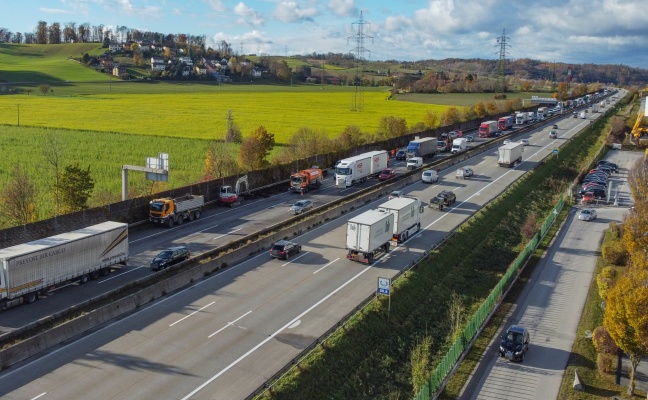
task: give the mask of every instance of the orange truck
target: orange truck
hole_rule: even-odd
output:
[[[312,189],[319,189],[323,182],[323,174],[322,169],[316,167],[312,167],[314,168],[305,169],[291,175],[290,180],[290,190],[297,193],[301,192],[305,193]]]

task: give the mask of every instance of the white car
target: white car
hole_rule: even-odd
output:
[[[308,211],[312,209],[313,205],[312,201],[310,200],[302,199],[304,200],[300,200],[295,203],[290,207],[290,211],[294,212],[295,215]]]
[[[511,140],[509,139],[505,139],[507,140],[504,140],[503,144],[507,144],[511,143]]]
[[[434,170],[424,170],[422,174],[422,181],[428,183],[438,182],[439,177],[438,173]]]
[[[520,141],[523,145],[524,146],[528,146],[529,144],[529,140],[525,139],[521,139],[521,141]]]
[[[579,214],[578,218],[579,220],[588,221],[594,220],[597,218],[597,214],[595,210],[590,208],[586,208],[588,209],[583,209]]]
[[[394,199],[395,198],[399,198],[403,196],[404,194],[404,192],[399,190],[394,190],[396,191],[392,191],[388,196],[388,200]]]

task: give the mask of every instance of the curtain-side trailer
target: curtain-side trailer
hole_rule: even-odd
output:
[[[6,248],[0,250],[0,310],[24,303],[32,303],[37,300],[39,294],[52,290],[64,283],[77,280],[81,283],[109,274],[113,265],[120,263],[125,264],[129,257],[128,224],[110,221],[70,232]]]

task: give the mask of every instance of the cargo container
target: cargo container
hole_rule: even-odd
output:
[[[335,178],[336,185],[341,186],[350,187],[357,183],[363,182],[367,179],[373,176],[377,176],[381,171],[387,167],[388,159],[388,153],[383,150],[379,151],[373,151],[356,156],[341,160],[336,167]]]
[[[390,212],[394,215],[394,219],[392,240],[401,243],[405,241],[420,230],[420,226],[421,214],[424,210],[419,199],[414,197],[400,197],[388,201],[378,206],[378,210]]]
[[[505,117],[502,117],[498,119],[497,127],[499,131],[511,130],[515,122],[515,117],[513,116],[509,116]]]
[[[419,157],[423,158],[430,157],[434,156],[437,152],[437,139],[433,137],[429,138],[417,139],[410,141],[407,147],[407,159],[414,157]]]
[[[113,265],[121,263],[125,264],[129,257],[128,224],[115,222],[105,222],[78,230],[6,248],[0,250],[0,310],[24,303],[32,303],[38,299],[39,294],[43,294],[71,281],[77,281],[83,284],[100,276],[109,274]]]
[[[376,255],[382,252],[389,253],[390,243],[392,239],[394,222],[394,214],[387,211],[373,210],[369,210],[351,219],[347,223],[346,248],[348,250],[347,259],[369,264],[373,262]]]
[[[509,168],[514,166],[522,161],[523,143],[519,142],[512,142],[501,146],[498,150],[498,165],[501,167],[505,167]]]

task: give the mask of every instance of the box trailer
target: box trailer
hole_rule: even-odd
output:
[[[407,147],[407,159],[414,157],[419,157],[423,158],[430,157],[434,156],[437,152],[437,140],[435,137],[418,139],[410,141]]]
[[[378,210],[369,210],[351,219],[347,223],[346,248],[348,250],[347,259],[364,263],[371,264],[378,253],[383,252],[388,253],[393,234],[394,216],[391,212]]]
[[[514,166],[522,161],[523,143],[519,142],[512,142],[501,146],[498,150],[498,165],[501,167],[505,167],[509,168]]]
[[[424,209],[419,199],[414,197],[400,197],[388,201],[378,206],[378,210],[392,213],[394,217],[392,240],[401,243],[405,241],[420,230],[420,225],[421,215]]]
[[[498,121],[486,121],[481,123],[479,128],[478,129],[478,136],[481,138],[487,138],[492,136],[497,132],[498,128]]]
[[[78,230],[6,248],[0,250],[0,308],[4,309],[23,303],[32,303],[37,300],[39,295],[54,289],[62,284],[74,281],[85,283],[89,280],[110,273],[112,266],[120,263],[125,264],[129,257],[128,224],[116,222],[105,222]]]
[[[360,183],[373,176],[376,176],[387,167],[389,157],[387,151],[382,150],[364,153],[360,155],[341,160],[336,167],[335,178],[336,185],[343,185],[346,187],[350,187],[357,183]]]

